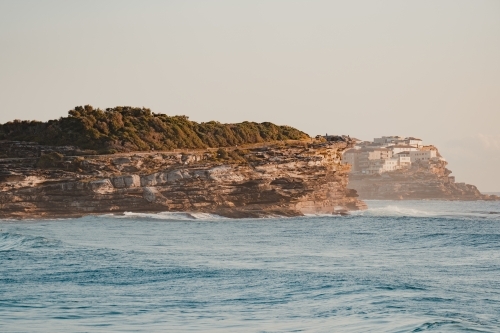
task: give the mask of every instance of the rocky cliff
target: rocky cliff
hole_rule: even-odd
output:
[[[499,196],[482,194],[476,186],[463,183],[456,183],[454,177],[450,177],[451,171],[446,168],[447,162],[441,159],[437,159],[432,161],[412,164],[411,168],[388,172],[381,174],[369,175],[354,173],[350,175],[349,188],[356,190],[361,199],[394,200],[413,200],[428,199],[451,200],[500,200]]]
[[[111,155],[73,156],[78,150],[71,147],[50,147],[20,142],[1,142],[0,152],[5,157],[0,159],[0,218],[70,217],[91,214],[176,211],[213,213],[229,217],[256,217],[274,215],[293,216],[311,213],[344,214],[347,210],[365,209],[364,203],[357,198],[356,191],[347,189],[349,167],[340,164],[341,152],[353,145],[348,139],[328,142],[308,141],[282,142],[222,149],[117,154]]]

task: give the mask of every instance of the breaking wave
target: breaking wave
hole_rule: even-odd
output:
[[[373,208],[368,208],[367,210],[359,211],[352,212],[353,215],[372,216],[402,216],[423,217],[429,217],[436,216],[440,215],[435,212],[431,212],[419,210],[418,209],[401,207],[393,205],[388,205],[388,206]]]
[[[372,217],[404,217],[427,218],[455,218],[489,220],[500,220],[500,210],[479,210],[457,211],[452,209],[448,210],[440,206],[438,210],[436,207],[408,207],[397,205],[392,203],[387,205],[371,207],[365,210],[357,211],[351,211],[346,215]],[[155,220],[170,221],[219,221],[224,220],[229,221],[233,219],[214,214],[194,212],[170,212],[148,213],[125,212],[122,214],[115,214],[103,215],[108,218],[125,219]],[[316,218],[327,217],[333,217],[344,218],[340,215],[324,214],[305,214],[306,217]],[[288,219],[289,217],[274,215],[268,215],[264,219]]]
[[[453,218],[476,219],[500,220],[500,211],[494,210],[469,210],[459,211],[452,209],[446,209],[446,207],[407,207],[391,204],[387,205],[370,207],[367,210],[351,212],[351,215],[373,217],[405,217],[438,218]]]
[[[148,213],[143,213],[125,212],[124,214],[118,215],[106,215],[110,217],[122,219],[135,219],[135,218],[156,220],[177,221],[183,221],[204,220],[209,221],[224,220],[229,219],[215,214],[204,213],[184,212],[170,212]]]
[[[0,252],[16,250],[27,250],[32,249],[49,247],[53,247],[58,246],[59,242],[42,237],[38,236],[22,235],[23,234],[5,232],[0,234]]]

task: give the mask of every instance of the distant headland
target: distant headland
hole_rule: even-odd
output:
[[[370,141],[364,141],[356,140],[355,146],[344,153],[343,164],[350,165],[351,169],[349,188],[355,189],[362,199],[410,200],[421,199],[471,200],[500,200],[497,195],[482,194],[474,185],[456,182],[454,176],[449,175],[453,172],[446,168],[447,162],[434,145],[424,145],[421,139],[413,137],[385,136]]]

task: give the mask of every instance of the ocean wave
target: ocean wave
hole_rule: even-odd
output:
[[[0,234],[0,252],[16,250],[25,250],[46,247],[53,247],[58,245],[60,243],[58,241],[50,240],[46,238],[38,236],[25,235],[14,233],[5,232]]]
[[[184,212],[168,212],[150,213],[146,213],[124,212],[123,214],[117,215],[106,215],[106,217],[109,217],[121,219],[146,219],[155,220],[178,221],[184,221],[202,220],[211,221],[224,220],[229,219],[215,214],[204,213]]]
[[[439,210],[406,207],[392,204],[380,207],[370,207],[365,210],[355,211],[351,211],[346,215],[373,217],[404,217],[427,218],[450,218],[469,219],[500,220],[500,212],[494,211],[456,211],[443,209]],[[157,220],[170,221],[219,221],[224,220],[228,221],[233,219],[214,214],[195,212],[167,212],[149,213],[125,212],[122,214],[108,214],[103,216],[110,218],[123,219]],[[305,214],[305,217],[315,218],[326,217],[336,217],[341,218],[345,216],[330,214]],[[289,217],[274,215],[269,215],[263,219],[288,219]]]
[[[479,219],[496,220],[500,219],[500,212],[494,211],[464,211],[442,210],[426,210],[395,205],[388,205],[386,206],[369,208],[366,210],[350,212],[352,214],[350,215],[376,217],[412,217],[431,218],[435,217],[440,218],[466,218]]]
[[[401,207],[394,205],[388,205],[388,206],[373,208],[369,208],[366,210],[350,212],[354,215],[369,216],[400,216],[423,217],[427,217],[436,216],[435,212],[424,211],[412,208]]]
[[[304,214],[305,217],[327,217],[329,218],[334,217],[338,217],[340,218],[344,216],[345,215],[338,214],[316,213],[307,213],[309,214]],[[350,212],[348,212],[347,214],[348,216]]]

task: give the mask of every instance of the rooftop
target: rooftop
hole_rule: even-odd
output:
[[[394,145],[396,146],[392,146],[392,148],[415,148],[415,147],[408,145]]]

